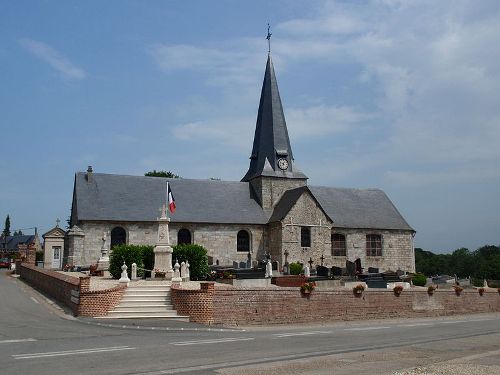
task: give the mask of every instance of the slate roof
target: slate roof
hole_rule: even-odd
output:
[[[80,172],[75,175],[76,220],[140,221],[155,221],[160,215],[160,208],[165,201],[166,193],[166,182],[169,181],[175,200],[177,208],[175,214],[170,216],[172,222],[219,223],[262,224],[266,223],[271,212],[265,212],[251,195],[249,183],[208,180],[180,179],[171,179],[156,177],[117,175],[108,174],[92,173],[91,182],[86,181],[86,173]]]
[[[21,235],[19,236],[11,236],[1,237],[0,240],[0,249],[5,250],[15,250],[17,249],[19,244],[26,244],[28,245],[35,242],[35,235]]]
[[[109,221],[155,221],[160,214],[159,208],[165,201],[166,180],[170,182],[177,208],[176,213],[170,217],[172,222],[193,223],[246,224],[265,224],[283,219],[301,195],[308,190],[319,204],[325,213],[334,222],[333,227],[365,229],[388,229],[413,230],[404,219],[383,191],[376,189],[355,189],[311,186],[288,190],[272,211],[263,210],[252,195],[249,183],[206,180],[182,179],[171,179],[155,177],[119,175],[92,173],[91,182],[86,181],[86,173],[80,172],[75,175],[76,220]]]
[[[250,165],[248,171],[241,181],[248,181],[257,176],[269,176],[285,178],[308,178],[295,166],[284,114],[272,61],[269,54],[266,65],[266,69],[262,86],[252,152],[250,159]],[[283,158],[287,159],[289,165],[287,170],[283,171],[277,167],[277,162],[278,158]]]
[[[314,186],[309,186],[310,190],[314,196],[334,223],[333,227],[365,229],[390,229],[409,230],[414,231],[401,215],[394,205],[383,191],[379,189],[364,189],[338,188]]]

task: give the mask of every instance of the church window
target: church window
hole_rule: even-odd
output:
[[[120,227],[116,227],[112,229],[111,234],[111,249],[118,245],[126,244],[126,232],[124,228]]]
[[[308,227],[301,227],[301,247],[311,247],[311,229]]]
[[[345,235],[338,233],[334,233],[331,235],[332,251],[332,255],[335,256],[346,256],[346,240]]]
[[[378,234],[369,234],[367,235],[366,236],[366,255],[369,256],[382,256],[382,236]]]
[[[179,230],[177,236],[177,244],[190,244],[192,243],[191,234],[189,230],[185,228],[183,228]]]
[[[240,230],[237,234],[237,251],[245,252],[249,252],[250,250],[250,237],[249,233],[245,230]]]

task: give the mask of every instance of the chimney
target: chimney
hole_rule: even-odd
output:
[[[88,183],[92,182],[93,169],[92,166],[88,166],[87,172],[85,177]]]

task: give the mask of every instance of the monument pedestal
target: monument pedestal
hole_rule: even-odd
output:
[[[172,254],[173,250],[171,246],[167,245],[157,245],[154,249],[155,258],[154,267],[154,271],[164,273],[167,280],[171,280],[173,276],[174,272],[172,268]]]
[[[163,204],[161,217],[158,220],[158,240],[156,245],[154,249],[155,258],[154,267],[154,272],[160,272],[165,274],[165,279],[172,280],[174,275],[174,271],[172,265],[172,254],[173,250],[169,243],[169,230],[168,226],[170,219],[166,215],[166,208]]]

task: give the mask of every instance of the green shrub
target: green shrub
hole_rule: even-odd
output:
[[[43,261],[44,261],[44,252],[42,251],[36,251],[36,262]]]
[[[195,244],[180,244],[173,247],[172,262],[174,265],[177,260],[181,264],[182,262],[187,260],[190,265],[190,276],[191,280],[196,280],[205,279],[209,273],[207,250],[203,247],[199,245]]]
[[[412,281],[413,285],[418,286],[425,286],[427,281],[427,277],[424,274],[420,273],[416,273],[412,275]]]
[[[154,247],[152,246],[142,246],[142,256],[143,268],[147,270],[153,270],[155,258],[154,253]],[[151,273],[148,271],[144,271],[145,273],[144,277],[150,277]]]
[[[121,274],[121,267],[124,261],[128,268],[127,271],[129,278],[131,274],[131,267],[132,263],[136,263],[138,268],[149,268],[145,266],[144,257],[149,262],[151,258],[150,258],[153,251],[153,246],[143,245],[119,245],[114,247],[111,253],[110,258],[109,273],[116,279],[120,278]],[[141,269],[137,269],[137,277],[142,277],[145,272]],[[154,260],[154,254],[153,256],[153,262]]]
[[[303,269],[303,268],[302,264],[298,263],[290,263],[290,274],[293,275],[299,275],[302,273]]]

